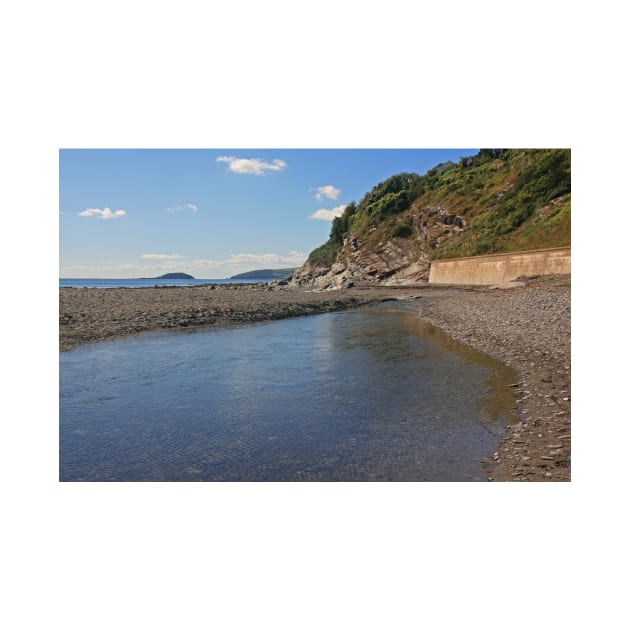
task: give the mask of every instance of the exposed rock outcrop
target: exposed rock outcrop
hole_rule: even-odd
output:
[[[408,227],[409,235],[403,238],[394,236],[380,240],[369,237],[383,235],[374,228],[363,240],[355,233],[351,233],[345,240],[335,262],[329,266],[315,266],[308,261],[293,274],[291,284],[298,286],[311,286],[321,289],[332,289],[339,286],[346,287],[356,284],[411,285],[422,285],[428,283],[431,251],[435,245],[455,232],[461,231],[465,226],[464,218],[453,213],[443,206],[428,205],[423,207],[412,206],[411,211],[398,224]]]
[[[565,149],[481,149],[478,155],[462,159],[459,164],[447,163],[439,165],[425,174],[399,173],[378,184],[358,203],[352,202],[346,205],[341,215],[333,219],[329,240],[311,252],[308,261],[294,273],[291,281],[293,285],[330,289],[351,284],[422,284],[428,282],[430,260],[435,260],[563,247],[570,246],[571,177],[570,151]]]

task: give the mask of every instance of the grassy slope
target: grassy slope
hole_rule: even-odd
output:
[[[333,222],[330,240],[310,254],[309,261],[315,265],[329,266],[339,255],[344,258],[343,239],[359,239],[363,251],[374,251],[382,241],[395,239],[413,249],[427,248],[434,259],[526,250],[570,245],[570,151],[562,149],[539,150],[527,149],[501,151],[483,150],[473,158],[464,158],[459,163],[437,167],[421,177],[414,174],[399,174],[378,185],[364,197],[358,205],[347,208],[343,216]]]
[[[477,166],[460,164],[444,171],[436,188],[428,196],[417,201],[419,205],[433,201],[441,201],[454,213],[463,217],[467,225],[466,229],[441,243],[433,253],[433,258],[446,258],[487,253],[506,252],[570,245],[570,152],[566,150],[519,150],[508,152],[498,159],[490,160]]]

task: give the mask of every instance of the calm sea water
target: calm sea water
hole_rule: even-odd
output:
[[[119,279],[59,278],[59,288],[67,287],[82,288],[129,288],[163,286],[194,286],[208,284],[226,284],[230,283],[249,284],[261,282],[269,282],[268,279],[166,279]]]
[[[70,481],[244,481],[343,480],[456,481],[485,480],[489,472],[483,457],[493,454],[503,424],[513,419],[515,372],[457,343],[417,318],[409,305],[391,303],[351,311],[254,324],[151,334],[80,347],[60,354],[60,479]]]

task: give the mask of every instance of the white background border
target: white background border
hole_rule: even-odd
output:
[[[625,428],[615,395],[626,384],[605,351],[626,343],[623,308],[613,309],[615,273],[602,277],[592,261],[618,255],[624,216],[628,102],[624,92],[627,40],[614,2],[598,2],[598,10],[550,0],[527,2],[372,3],[204,2],[15,3],[2,9],[0,44],[6,66],[3,106],[3,190],[7,192],[3,240],[6,300],[2,325],[9,349],[2,460],[5,627],[124,628],[403,628],[484,628],[497,623],[514,628],[568,627],[571,622],[616,628],[622,587],[611,572],[627,563],[626,519],[615,486],[626,472],[617,470]],[[573,480],[572,484],[63,484],[57,482],[58,362],[57,353],[58,149],[73,147],[448,147],[453,146],[571,147],[574,189],[574,310]]]

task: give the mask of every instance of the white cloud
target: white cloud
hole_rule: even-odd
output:
[[[148,266],[134,263],[114,263],[108,260],[106,263],[90,265],[60,265],[60,277],[79,277],[102,278],[118,278],[147,277],[157,275],[172,270],[177,263],[170,262],[168,261]]]
[[[231,255],[224,259],[219,260],[207,259],[191,259],[187,257],[174,254],[143,254],[142,258],[147,262],[139,263],[117,263],[110,261],[93,265],[60,265],[60,277],[121,278],[129,278],[138,277],[151,278],[170,271],[179,271],[189,273],[199,279],[226,278],[236,274],[258,268],[299,267],[306,259],[306,254],[299,251],[293,250],[284,255],[269,253],[258,254],[244,253]]]
[[[194,267],[209,268],[215,268],[224,264],[224,261],[217,261],[209,259],[196,259],[191,262]]]
[[[332,221],[333,219],[342,215],[345,209],[346,205],[340,205],[330,210],[324,209],[319,209],[310,215],[310,219],[315,219],[328,221]]]
[[[174,254],[142,254],[142,258],[146,259],[169,260],[180,260],[186,258],[180,255]]]
[[[187,204],[176,205],[178,206],[169,207],[165,208],[165,211],[170,212],[177,212],[189,210],[193,212],[198,212],[198,208],[195,204],[185,203]]]
[[[228,267],[224,261],[208,259],[194,259],[189,266],[187,265],[188,272],[195,276],[197,278],[223,278],[233,274],[233,270]]]
[[[95,208],[90,208],[78,213],[79,216],[86,217],[90,217],[95,216],[100,219],[113,219],[121,217],[126,215],[126,212],[123,210],[117,210],[113,213],[108,207],[102,210]]]
[[[336,200],[341,192],[341,190],[332,185],[325,185],[327,186],[318,187],[315,197],[318,201],[322,201],[323,197]]]
[[[228,162],[230,171],[240,174],[247,174],[264,175],[266,171],[283,171],[287,164],[283,160],[275,159],[270,163],[256,158],[238,158],[230,156],[222,156],[217,158],[216,162]]]
[[[275,253],[255,254],[244,253],[229,256],[226,262],[231,265],[240,265],[244,264],[253,265],[274,265],[278,264],[297,265],[301,264],[306,260],[306,255],[302,252],[293,250],[286,255],[279,255]]]

